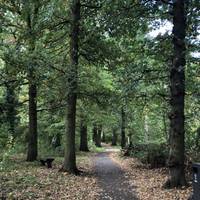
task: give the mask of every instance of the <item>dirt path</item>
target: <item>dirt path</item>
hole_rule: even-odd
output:
[[[135,200],[137,199],[125,176],[124,172],[117,163],[116,163],[110,158],[110,154],[114,151],[116,151],[116,149],[106,148],[106,152],[96,154],[95,165],[95,170],[97,178],[102,189],[102,192],[100,196],[100,200]]]

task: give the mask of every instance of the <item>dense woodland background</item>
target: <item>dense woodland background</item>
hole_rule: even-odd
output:
[[[116,1],[106,0],[25,0],[0,0],[0,7],[0,105],[0,170],[5,170],[9,165],[9,158],[13,155],[26,154],[26,161],[34,161],[41,158],[61,156],[64,158],[61,170],[78,174],[76,163],[76,150],[89,151],[101,146],[101,142],[111,143],[126,148],[125,153],[139,158],[145,163],[157,166],[162,165],[168,166],[170,170],[170,175],[165,187],[172,187],[185,185],[184,166],[199,161],[200,137],[200,58],[199,54],[200,30],[199,22],[200,10],[200,2],[196,0],[183,1],[179,0],[120,0]]]

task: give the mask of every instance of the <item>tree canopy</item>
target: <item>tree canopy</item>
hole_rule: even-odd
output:
[[[167,165],[170,172],[169,179],[165,185],[167,188],[186,185],[185,174],[185,163],[189,154],[193,161],[198,161],[195,156],[199,149],[200,109],[200,73],[199,64],[200,58],[199,47],[200,39],[199,35],[200,31],[199,21],[200,3],[196,0],[186,1],[178,0],[174,1],[168,0],[132,0],[122,1],[100,0],[96,1],[80,0],[14,0],[0,1],[0,44],[0,145],[2,161],[0,165],[3,166],[4,156],[7,152],[26,153],[26,161],[35,161],[40,157],[58,154],[63,156],[62,171],[78,174],[80,170],[76,164],[76,153],[79,149],[83,151],[89,151],[94,145],[101,146],[101,141],[110,143],[114,145],[119,144],[123,148],[136,145],[143,145],[151,148],[152,144],[164,146],[168,159]]]

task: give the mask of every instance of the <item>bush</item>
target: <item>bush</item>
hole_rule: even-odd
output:
[[[125,148],[123,154],[126,156],[130,156],[138,158],[142,163],[148,165],[148,167],[153,168],[157,168],[166,166],[166,161],[168,157],[167,145],[163,143],[160,144],[156,143],[150,143],[146,144],[143,143],[139,144],[134,144],[130,147]]]
[[[1,170],[6,169],[9,164],[10,160],[10,157],[13,153],[14,145],[13,141],[13,137],[11,136],[10,135],[7,141],[7,143],[3,152],[2,153],[0,161],[0,171],[3,171]]]

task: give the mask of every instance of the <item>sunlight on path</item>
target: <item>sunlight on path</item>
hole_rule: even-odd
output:
[[[114,153],[120,152],[120,147],[116,146],[110,146],[110,144],[102,143],[102,147],[105,149],[104,152],[112,152],[110,153],[114,152],[112,153],[116,152]]]
[[[106,147],[105,152],[110,152],[111,153],[115,152],[116,153],[121,151],[119,150],[121,149],[117,148],[109,147],[111,148],[107,148]]]

